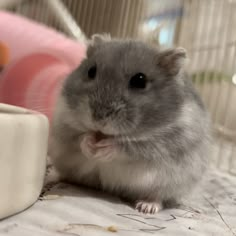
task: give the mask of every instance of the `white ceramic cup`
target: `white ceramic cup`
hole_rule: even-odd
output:
[[[49,127],[48,119],[42,114],[22,108],[8,105],[0,103],[0,219],[4,218],[19,212],[31,206],[38,198],[42,189],[46,167],[46,160],[48,143]]]

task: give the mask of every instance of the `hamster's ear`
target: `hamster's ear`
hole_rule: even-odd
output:
[[[178,48],[172,49],[168,49],[164,51],[162,51],[158,53],[157,62],[158,67],[160,67],[166,75],[170,76],[174,76],[178,74],[181,69],[182,69],[186,62],[187,57],[185,48]]]
[[[87,56],[93,55],[92,54],[93,52],[96,47],[105,42],[107,42],[111,40],[111,38],[110,34],[94,34],[93,36],[92,34],[91,41],[90,39],[88,43]]]
[[[94,45],[98,45],[102,43],[107,42],[111,40],[111,38],[110,34],[94,34],[92,37],[92,44]]]

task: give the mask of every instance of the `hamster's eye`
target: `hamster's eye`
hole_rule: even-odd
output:
[[[90,79],[94,79],[96,76],[97,69],[96,66],[97,65],[90,67],[88,71],[88,76]]]
[[[147,84],[146,76],[142,73],[138,73],[133,76],[131,78],[129,82],[129,88],[134,89],[145,89]]]

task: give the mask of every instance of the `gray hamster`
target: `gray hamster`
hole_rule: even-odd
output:
[[[94,35],[88,47],[87,56],[78,67],[69,75],[62,87],[53,118],[50,154],[53,162],[63,180],[101,189],[132,201],[137,210],[144,213],[155,213],[161,209],[165,203],[180,200],[201,178],[206,169],[208,161],[208,151],[210,144],[210,124],[207,113],[199,97],[192,86],[183,68],[186,60],[186,53],[184,49],[180,48],[161,50],[138,40],[131,40],[111,39],[107,36]]]

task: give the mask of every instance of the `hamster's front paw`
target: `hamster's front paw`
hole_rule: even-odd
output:
[[[141,201],[137,201],[135,205],[135,209],[145,214],[154,214],[158,212],[162,209],[162,204],[157,202],[151,202]]]
[[[105,162],[110,161],[113,159],[115,151],[115,148],[113,140],[108,138],[106,139],[102,139],[102,140],[97,142],[95,136],[92,134],[85,134],[80,144],[81,150],[84,155],[88,158],[89,158]]]

